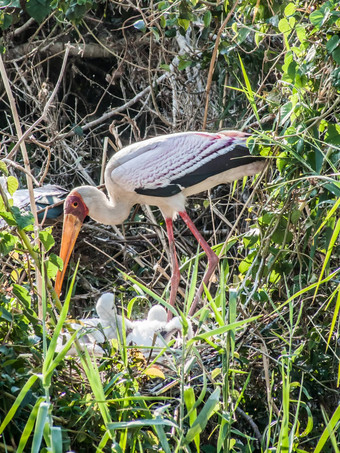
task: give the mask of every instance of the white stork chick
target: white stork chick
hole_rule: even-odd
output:
[[[167,322],[167,313],[163,306],[159,305],[151,307],[146,320],[137,321],[133,322],[132,331],[127,335],[126,340],[128,345],[134,344],[138,347],[165,347],[172,337],[174,337],[182,332],[182,322],[178,316]],[[192,327],[190,321],[188,321],[188,338],[192,338]]]
[[[116,313],[116,308],[114,304],[114,295],[111,293],[104,293],[98,300],[96,307],[98,318],[86,318],[69,324],[71,329],[79,331],[77,337],[81,348],[86,348],[97,355],[103,355],[103,349],[98,345],[108,340],[117,339],[117,333],[119,329],[120,334],[122,334],[122,317]],[[58,339],[56,352],[60,352],[72,335],[68,332],[63,332]],[[125,328],[131,330],[133,324],[127,319],[125,319]],[[73,356],[77,354],[74,346],[73,345],[67,354]]]
[[[81,349],[87,349],[96,355],[102,355],[104,351],[99,345],[108,340],[117,339],[119,334],[122,339],[123,327],[123,321],[122,316],[117,314],[114,302],[114,295],[111,293],[104,293],[99,299],[96,305],[96,310],[99,318],[89,318],[70,323],[68,327],[79,332],[77,336]],[[182,331],[182,324],[179,317],[175,317],[171,321],[167,322],[167,315],[165,309],[160,305],[151,307],[146,320],[134,321],[124,318],[124,322],[126,341],[126,345],[133,345],[141,347],[151,347],[155,346],[159,348],[166,346],[170,339]],[[60,334],[57,344],[56,352],[60,352],[71,337],[71,333],[68,330]],[[77,356],[76,348],[72,345],[67,354],[71,356]],[[188,321],[189,328],[188,337],[192,338],[192,330],[190,321]]]

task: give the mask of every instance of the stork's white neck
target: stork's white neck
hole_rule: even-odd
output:
[[[130,203],[126,203],[122,201],[115,203],[111,200],[109,200],[103,192],[96,188],[91,186],[84,186],[74,189],[80,194],[89,210],[89,216],[97,222],[107,225],[117,225],[123,223],[129,215],[131,207]]]

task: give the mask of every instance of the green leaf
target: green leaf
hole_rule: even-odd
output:
[[[326,45],[326,47],[328,51],[328,53],[332,53],[338,46],[340,42],[340,38],[339,35],[333,35],[328,41]]]
[[[2,211],[4,212],[0,212],[0,217],[1,217],[5,220],[8,225],[12,226],[16,226],[16,222],[13,216],[10,212],[8,212]]]
[[[293,210],[291,214],[291,218],[290,218],[292,223],[294,224],[298,224],[297,223],[301,216],[301,211],[297,209]]]
[[[28,14],[32,17],[39,23],[41,23],[45,18],[52,10],[50,4],[50,0],[28,0],[26,4],[26,10]]]
[[[244,27],[240,29],[238,33],[237,40],[238,44],[240,44],[244,42],[244,41],[247,37],[251,31],[249,28]]]
[[[11,313],[7,311],[4,307],[0,307],[0,318],[9,322],[12,322],[13,320]]]
[[[6,256],[10,252],[13,250],[18,241],[17,237],[11,234],[4,232],[0,232],[0,255]]]
[[[56,276],[59,269],[59,266],[55,264],[52,260],[48,260],[45,262],[46,268],[46,273],[48,277],[54,279]]]
[[[7,186],[8,192],[12,195],[15,193],[18,188],[19,184],[18,185],[18,180],[14,177],[13,176],[9,176],[7,179]]]
[[[186,31],[187,31],[190,25],[190,20],[184,19],[178,19],[178,25],[184,29]]]
[[[298,24],[295,28],[297,36],[301,44],[302,43],[306,41],[306,30],[304,26],[300,24]]]
[[[286,7],[284,11],[285,16],[290,16],[294,14],[296,10],[296,5],[293,3],[289,3]]]
[[[326,16],[323,9],[319,8],[321,9],[315,11],[311,13],[309,17],[310,21],[316,28],[320,28],[326,18]]]
[[[184,390],[184,400],[187,410],[189,417],[190,426],[194,426],[193,425],[197,417],[197,410],[195,406],[195,395],[194,388],[192,387],[186,387]],[[197,451],[199,451],[200,439],[200,437],[198,433],[194,438],[194,443],[195,441]]]
[[[154,36],[156,41],[159,42],[160,38],[160,35],[158,30],[157,27],[151,27],[151,30]]]
[[[50,405],[50,403],[42,402],[41,403],[38,410],[35,427],[31,450],[32,453],[38,453],[41,451],[40,448],[44,431],[45,425],[47,421],[48,413]]]
[[[340,65],[340,46],[339,46],[332,52],[332,56],[335,62]]]
[[[161,425],[159,426],[165,425],[163,426],[177,427],[177,425],[171,421],[170,420],[157,418],[158,419],[144,419],[129,421],[115,422],[109,423],[107,424],[107,428],[111,430],[119,429],[123,429],[140,428],[144,426],[154,426]]]
[[[278,26],[280,32],[286,34],[291,32],[291,27],[287,19],[285,18],[284,18],[280,20]]]
[[[29,211],[27,211],[21,212],[19,208],[15,206],[11,208],[12,213],[16,223],[19,229],[23,229],[27,227],[27,226],[34,225],[34,219],[33,214]]]
[[[145,32],[146,30],[145,22],[143,20],[139,20],[133,23],[133,27],[140,31]]]
[[[289,163],[289,159],[287,159],[287,153],[285,152],[281,152],[278,156],[276,160],[276,165],[281,174],[283,170]]]
[[[42,243],[44,246],[46,252],[47,252],[54,246],[55,242],[55,241],[53,237],[49,231],[45,230],[39,232],[39,238]]]
[[[203,21],[205,28],[208,28],[211,22],[212,18],[212,14],[210,10],[207,10],[204,15],[203,17]]]
[[[0,171],[7,176],[8,174],[8,170],[6,165],[1,159],[0,162]]]
[[[321,452],[326,450],[324,448],[327,441],[332,434],[336,431],[336,427],[338,426],[340,418],[340,405],[338,405],[337,409],[336,409],[331,418],[328,422],[320,438],[319,439],[315,449],[314,448],[314,453],[323,453]]]
[[[11,408],[7,413],[0,427],[0,434],[2,434],[7,425],[11,422],[14,417],[16,412],[20,406],[24,398],[30,389],[38,378],[38,374],[35,374],[31,376],[30,377],[22,388],[19,394],[11,407]]]
[[[17,284],[13,284],[13,294],[27,307],[29,307],[31,303],[31,297],[28,290],[25,288]]]
[[[182,71],[183,70],[190,66],[191,66],[191,61],[186,60],[182,59],[180,59],[178,66],[178,70]]]
[[[333,124],[329,123],[328,126],[328,128],[325,137],[325,141],[330,144],[335,145],[340,145],[340,125],[338,124]]]
[[[208,422],[211,417],[216,411],[219,405],[220,393],[222,392],[218,386],[210,396],[206,402],[203,408],[197,417],[192,426],[188,431],[185,440],[186,443],[190,443],[198,435],[204,430]]]
[[[229,331],[238,329],[239,328],[244,328],[244,326],[248,323],[250,323],[262,317],[262,315],[258,315],[253,317],[232,323],[203,333],[196,336],[192,339],[188,341],[187,345],[190,346],[195,340],[200,339],[206,339],[210,337],[223,334]]]

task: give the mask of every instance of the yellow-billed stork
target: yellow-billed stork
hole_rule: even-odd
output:
[[[263,157],[250,155],[246,142],[249,135],[238,131],[222,131],[217,133],[199,132],[185,132],[159,136],[129,145],[118,152],[108,162],[105,172],[105,183],[109,198],[102,192],[93,186],[84,186],[73,189],[65,200],[63,233],[60,255],[64,263],[63,271],[57,273],[55,289],[59,296],[67,265],[82,224],[87,214],[98,222],[109,225],[121,224],[128,216],[133,205],[138,204],[145,204],[159,207],[165,219],[172,265],[171,287],[169,302],[174,307],[180,276],[179,267],[176,255],[173,227],[173,219],[179,214],[207,255],[208,266],[188,315],[193,314],[204,287],[208,282],[218,262],[218,258],[192,222],[185,210],[186,197],[212,188],[217,185],[231,182],[240,178],[258,173],[264,168],[265,161]],[[167,318],[171,318],[170,311]]]

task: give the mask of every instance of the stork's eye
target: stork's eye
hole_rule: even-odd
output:
[[[72,205],[73,208],[77,208],[78,206],[78,202],[73,202]]]

